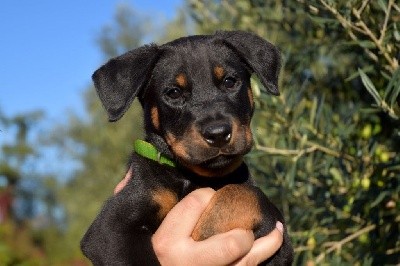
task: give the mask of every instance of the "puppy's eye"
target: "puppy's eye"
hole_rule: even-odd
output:
[[[223,83],[226,89],[227,88],[229,89],[234,87],[236,83],[236,79],[232,77],[228,77],[224,79]]]
[[[165,94],[170,98],[173,99],[177,99],[181,97],[182,95],[182,90],[180,88],[174,87],[172,88],[168,88],[165,90]]]

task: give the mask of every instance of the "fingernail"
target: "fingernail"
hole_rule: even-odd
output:
[[[284,229],[283,224],[279,221],[277,221],[276,226],[276,227],[281,234],[283,234]]]

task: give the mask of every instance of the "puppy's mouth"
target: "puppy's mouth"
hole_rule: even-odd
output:
[[[206,177],[221,177],[226,175],[232,172],[236,169],[242,164],[243,160],[243,155],[219,155],[217,156],[206,160],[199,163],[193,164],[193,161],[189,160],[190,161],[184,160],[180,160],[180,164],[192,172],[198,175]]]
[[[205,161],[199,164],[200,167],[211,169],[220,169],[229,167],[230,165],[238,159],[239,155],[219,155],[211,159]]]
[[[184,154],[184,156],[180,156],[183,154],[175,154],[177,159],[184,164],[196,165],[200,167],[212,169],[218,169],[228,167],[234,162],[238,160],[238,158],[242,159],[244,155],[250,151],[252,146],[248,144],[247,146],[238,148],[234,146],[228,148],[220,149],[207,147],[202,149],[200,147],[196,147],[197,149],[192,148],[188,149],[190,152]]]

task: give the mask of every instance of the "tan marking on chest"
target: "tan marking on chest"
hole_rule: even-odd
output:
[[[178,202],[178,198],[175,192],[172,191],[165,188],[159,188],[152,192],[152,198],[155,203],[159,206],[159,209],[157,215],[160,220],[162,220],[168,213],[177,203]]]

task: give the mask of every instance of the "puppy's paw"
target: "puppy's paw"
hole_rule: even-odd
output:
[[[192,238],[197,241],[201,241],[219,233],[223,233],[236,228],[239,228],[247,230],[253,230],[262,222],[262,216],[258,198],[256,193],[250,187],[246,185],[230,184],[218,190],[213,197],[198,221],[192,233]]]

